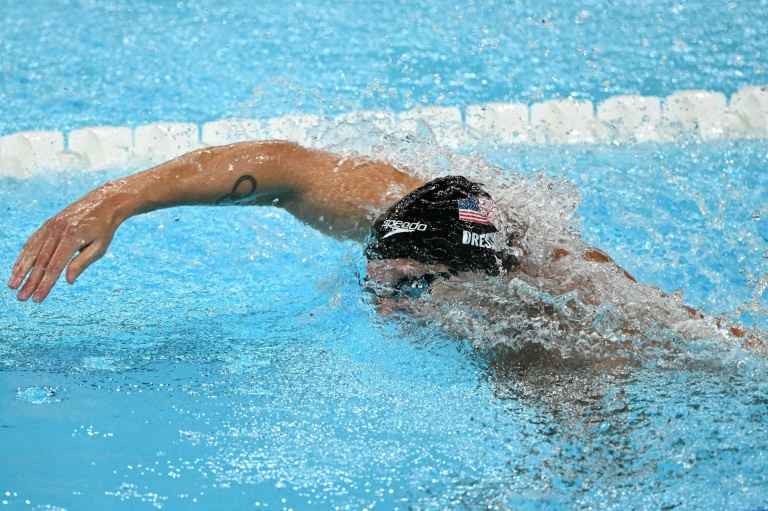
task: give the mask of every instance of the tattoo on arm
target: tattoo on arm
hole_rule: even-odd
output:
[[[256,179],[249,175],[243,175],[238,179],[233,187],[231,192],[222,197],[216,201],[216,204],[232,204],[251,196],[255,193],[257,186]]]

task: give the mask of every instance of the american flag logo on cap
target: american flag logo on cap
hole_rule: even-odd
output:
[[[458,199],[459,220],[487,225],[498,226],[501,220],[499,207],[492,199],[481,197],[476,198]]]

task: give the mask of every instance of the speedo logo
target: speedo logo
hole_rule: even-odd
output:
[[[406,222],[398,220],[387,220],[381,225],[385,228],[391,229],[392,230],[381,238],[383,239],[395,234],[404,233],[408,233],[418,231],[426,231],[428,226],[427,224],[419,222]]]
[[[504,237],[502,233],[498,232],[479,234],[464,230],[462,238],[462,243],[481,248],[489,248],[495,250],[502,250],[504,246]]]

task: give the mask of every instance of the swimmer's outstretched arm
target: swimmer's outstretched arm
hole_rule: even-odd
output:
[[[148,170],[105,184],[78,200],[50,219],[26,242],[15,264],[8,284],[11,289],[18,289],[26,281],[17,294],[19,300],[43,301],[49,293],[66,266],[66,281],[72,284],[87,267],[104,255],[118,227],[131,216],[171,206],[199,204],[278,204],[307,224],[334,236],[363,239],[378,213],[410,191],[424,183],[421,179],[411,176],[386,163],[362,159],[348,159],[335,154],[305,148],[289,142],[272,141],[268,142],[249,142],[198,150]]]

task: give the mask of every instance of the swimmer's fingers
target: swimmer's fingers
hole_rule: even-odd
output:
[[[114,232],[109,230],[94,240],[91,236],[83,238],[77,224],[70,224],[65,230],[58,247],[48,263],[43,277],[40,281],[32,299],[38,303],[45,299],[59,278],[65,267],[69,266],[66,278],[69,283],[73,284],[77,277],[91,264],[103,256],[112,239]],[[74,254],[79,251],[79,255],[73,259]]]
[[[48,295],[56,283],[64,269],[71,260],[75,253],[83,247],[84,243],[80,240],[78,240],[69,235],[62,238],[49,262],[46,264],[44,274],[37,285],[32,297],[33,301],[38,302],[42,302]]]
[[[39,284],[46,272],[49,262],[58,248],[59,244],[60,238],[56,237],[49,237],[44,239],[41,247],[32,263],[29,275],[26,281],[16,296],[21,301],[25,301],[29,299],[37,289]]]
[[[75,280],[79,277],[86,268],[101,258],[106,252],[110,241],[97,241],[86,247],[69,263],[66,274],[66,279],[69,284],[74,284]]]
[[[32,268],[36,260],[46,238],[44,235],[47,227],[47,223],[28,239],[21,251],[13,267],[11,277],[8,283],[9,288],[16,290],[23,282],[25,278]]]

